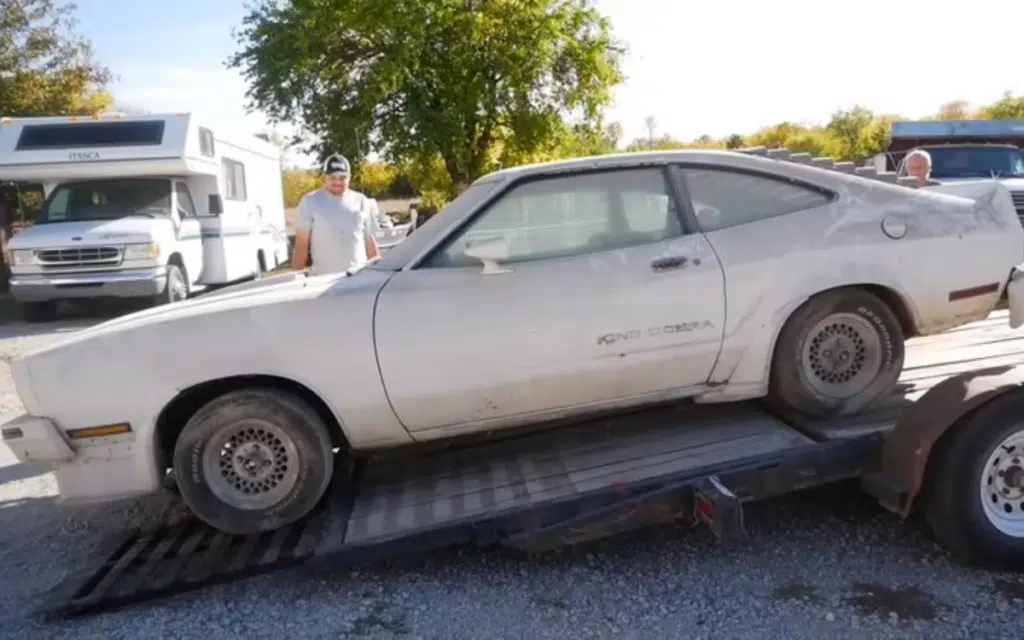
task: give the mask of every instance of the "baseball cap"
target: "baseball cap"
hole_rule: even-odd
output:
[[[350,165],[348,160],[343,156],[339,154],[333,154],[326,159],[324,166],[324,175],[349,175],[350,171]]]

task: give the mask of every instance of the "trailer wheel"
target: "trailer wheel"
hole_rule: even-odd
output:
[[[904,359],[904,336],[899,319],[881,299],[862,289],[846,288],[823,293],[813,297],[796,310],[783,327],[774,352],[767,401],[782,414],[802,418],[826,418],[854,413],[894,389],[901,373]]]
[[[236,534],[247,534],[274,530],[293,523],[310,513],[325,493],[332,476],[334,460],[331,440],[326,426],[316,412],[295,395],[277,389],[246,389],[222,395],[205,405],[188,421],[176,444],[173,459],[174,474],[183,499],[196,516],[217,529]]]
[[[990,565],[1002,568],[1024,569],[1024,393],[1012,392],[989,401],[963,419],[932,452],[919,504],[925,520],[936,538],[960,562],[970,565]]]

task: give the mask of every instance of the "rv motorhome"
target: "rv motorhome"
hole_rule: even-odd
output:
[[[279,148],[255,135],[227,136],[197,123],[190,114],[124,116],[109,114],[90,117],[3,118],[0,123],[0,180],[42,182],[46,199],[33,225],[14,235],[7,246],[11,293],[30,322],[54,318],[59,300],[103,298],[147,298],[154,304],[174,302],[205,288],[257,277],[288,260]]]

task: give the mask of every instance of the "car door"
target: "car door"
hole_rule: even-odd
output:
[[[575,413],[581,409],[634,404],[671,395],[684,395],[706,383],[718,355],[724,315],[723,275],[714,253],[700,233],[690,233],[678,212],[676,194],[664,168],[650,167],[563,175],[514,184],[413,268],[395,274],[381,292],[374,317],[380,371],[392,407],[410,432],[436,437],[485,426],[494,427]],[[487,272],[464,252],[475,242],[497,239],[508,246],[507,261]]]
[[[202,232],[193,200],[185,182],[175,181],[176,209],[181,220],[178,232],[178,245],[182,255],[190,284],[195,284],[202,277],[203,255]]]

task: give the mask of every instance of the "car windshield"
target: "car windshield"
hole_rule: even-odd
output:
[[[130,216],[163,217],[170,215],[171,197],[171,181],[162,179],[113,180],[72,183],[59,185],[47,199],[37,219],[35,224],[80,221],[111,220]]]
[[[1019,149],[1012,147],[962,147],[953,146],[926,148],[932,159],[931,177],[936,180],[957,178],[1024,177],[1024,157]]]

